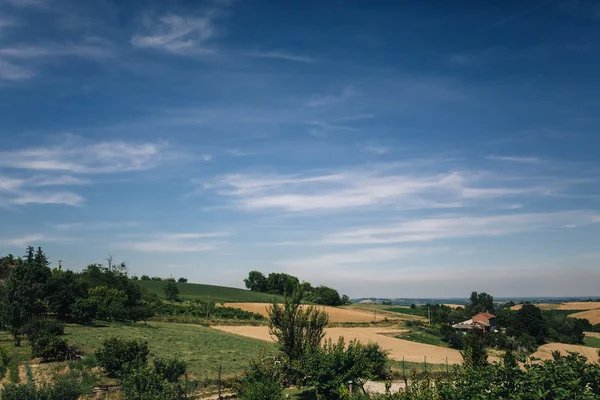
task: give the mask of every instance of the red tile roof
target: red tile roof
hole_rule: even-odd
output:
[[[487,312],[483,312],[478,314],[473,317],[473,321],[476,322],[480,322],[484,323],[489,324],[489,320],[495,318],[496,316],[492,314]]]

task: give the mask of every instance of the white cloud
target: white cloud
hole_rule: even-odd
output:
[[[209,154],[202,154],[201,157],[202,160],[206,162],[208,162],[212,160],[213,158],[213,156]]]
[[[47,193],[41,192],[34,193],[28,192],[20,192],[18,196],[12,199],[11,203],[16,205],[35,204],[59,204],[73,206],[78,206],[83,204],[84,200],[80,195],[69,192],[51,192]]]
[[[544,182],[545,186],[530,183],[512,182],[492,174],[472,173],[464,171],[428,172],[417,159],[413,163],[409,160],[404,164],[384,164],[340,169],[332,171],[308,174],[288,175],[269,175],[235,174],[225,175],[213,184],[220,194],[233,197],[235,206],[244,209],[278,209],[288,211],[329,211],[349,209],[361,207],[392,207],[396,209],[433,208],[442,208],[462,206],[468,202],[527,196],[547,196],[558,190],[552,182]],[[489,183],[493,182],[494,186],[490,188]]]
[[[329,133],[339,131],[354,131],[355,129],[351,127],[341,125],[337,125],[333,124],[323,121],[314,120],[312,121],[307,121],[306,124],[314,126],[307,131],[311,134],[316,137],[326,137]]]
[[[92,230],[115,229],[119,229],[137,227],[139,223],[132,221],[119,221],[117,222],[106,221],[102,222],[91,223],[87,222],[82,222],[70,223],[54,225],[53,227],[59,230]]]
[[[369,143],[371,144],[366,144],[362,146],[361,147],[361,151],[366,152],[372,153],[377,155],[381,155],[389,153],[392,149],[389,147],[373,143]]]
[[[539,164],[543,161],[542,160],[536,157],[509,156],[499,156],[491,155],[487,157],[488,160],[501,161],[530,164]]]
[[[0,59],[0,79],[5,80],[12,81],[16,81],[27,80],[32,78],[36,76],[35,72],[27,68],[16,65]]]
[[[565,212],[543,213],[515,214],[488,216],[454,216],[427,218],[423,218],[386,225],[354,229],[328,235],[323,238],[323,244],[349,245],[382,244],[428,241],[442,239],[487,236],[498,236],[531,231],[567,229],[598,223],[600,215],[590,211],[563,211]]]
[[[315,63],[319,61],[314,58],[307,56],[299,55],[285,52],[275,51],[254,51],[243,53],[246,55],[252,57],[260,58],[277,59],[288,61],[304,63]]]
[[[118,244],[118,246],[141,252],[170,253],[195,252],[201,252],[213,250],[223,243],[216,241],[216,239],[228,236],[228,233],[220,232],[213,232],[211,233],[175,233],[151,235],[147,240],[141,240]]]
[[[29,179],[28,184],[34,186],[64,186],[85,185],[90,183],[90,181],[72,176],[68,175],[60,175],[58,176],[39,176]]]
[[[240,149],[234,149],[236,148],[227,150],[228,153],[234,156],[240,157],[245,156],[251,155],[252,153],[247,152]]]
[[[135,34],[131,39],[131,44],[136,47],[154,48],[176,53],[185,53],[193,50],[197,51],[199,47],[209,40],[214,34],[214,29],[211,16],[209,15],[201,17],[189,16],[181,16],[173,14],[168,14],[159,18],[157,22],[149,20],[146,21],[146,32]]]
[[[164,143],[153,142],[139,143],[133,143],[120,141],[90,142],[71,137],[64,144],[52,147],[42,147],[0,152],[0,166],[4,167],[44,171],[64,171],[74,173],[117,173],[147,170],[157,166],[167,157],[166,150],[168,146]]]
[[[334,253],[321,255],[314,257],[280,261],[277,264],[292,270],[302,270],[314,268],[333,268],[337,266],[342,266],[352,264],[364,264],[368,265],[374,263],[388,261],[398,259],[415,252],[413,249],[385,248],[375,248],[341,253]]]
[[[24,247],[35,244],[39,243],[44,242],[54,241],[54,239],[49,238],[44,234],[31,234],[25,236],[14,238],[0,239],[0,243],[6,246]]]
[[[343,102],[359,94],[352,86],[346,86],[339,95],[329,95],[319,96],[307,102],[305,106],[312,107],[322,107],[331,105]]]

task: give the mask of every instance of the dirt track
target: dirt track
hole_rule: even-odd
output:
[[[319,306],[319,308],[324,309],[329,315],[330,322],[338,323],[343,322],[370,322],[374,321],[375,314],[371,312],[362,311],[351,309],[326,306]],[[225,306],[230,307],[237,308],[267,316],[267,307],[271,304],[265,303],[225,303]],[[379,312],[377,315],[377,321],[382,321],[384,317]],[[385,314],[389,319],[391,319],[389,315]]]
[[[550,343],[540,347],[532,356],[544,360],[552,359],[552,351],[560,351],[561,354],[566,355],[568,351],[575,352],[579,353],[583,355],[591,362],[597,362],[599,357],[598,356],[598,349],[590,347],[579,345],[574,345],[558,343]]]
[[[434,364],[444,364],[447,356],[448,364],[457,364],[462,362],[462,357],[459,351],[447,348],[397,339],[387,335],[394,333],[399,333],[403,331],[401,330],[368,327],[370,328],[330,328],[326,329],[326,337],[336,341],[339,336],[344,336],[347,342],[353,339],[357,339],[364,343],[371,342],[376,342],[383,348],[389,351],[390,358],[401,361],[404,356],[405,361],[412,362],[424,362],[424,357],[427,357],[427,362]],[[214,326],[213,328],[227,332],[266,341],[272,341],[273,339],[269,334],[268,327],[262,326]]]

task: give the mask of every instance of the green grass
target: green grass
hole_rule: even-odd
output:
[[[210,300],[216,303],[225,302],[269,302],[274,298],[282,300],[281,296],[274,295],[235,288],[191,283],[176,283],[181,300],[191,300],[198,299],[204,301]],[[137,283],[143,288],[151,293],[155,293],[162,298],[165,298],[164,287],[167,282],[161,281],[146,281],[138,280]]]
[[[401,307],[388,306],[384,307],[381,307],[382,310],[392,312],[405,314],[410,315],[425,317],[427,317],[427,311],[426,309],[418,308],[412,309],[408,307]]]
[[[589,347],[600,348],[600,338],[588,336],[586,336],[584,340],[584,344]]]
[[[411,331],[396,336],[394,337],[401,339],[421,343],[427,344],[444,347],[448,347],[446,343],[442,341],[440,337],[427,332]]]
[[[103,345],[103,341],[114,336],[130,339],[140,339],[148,341],[151,352],[150,357],[176,357],[185,361],[188,366],[188,374],[199,380],[216,378],[221,364],[223,376],[229,376],[242,372],[249,361],[258,357],[260,353],[271,354],[275,352],[275,345],[258,340],[222,332],[215,329],[197,325],[155,322],[150,322],[146,325],[140,323],[136,324],[110,323],[103,326],[91,326],[67,325],[65,332],[65,337],[70,344],[82,347],[87,356]]]

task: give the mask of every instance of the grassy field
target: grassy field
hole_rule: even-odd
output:
[[[446,343],[442,341],[440,337],[427,332],[410,331],[399,335],[393,336],[399,339],[407,340],[415,342],[434,345],[436,346],[447,347]]]
[[[142,339],[148,341],[151,352],[151,357],[176,357],[187,362],[188,366],[188,373],[198,380],[216,378],[221,364],[223,376],[229,376],[242,372],[249,361],[258,357],[261,352],[268,354],[274,353],[275,345],[258,340],[225,333],[214,329],[197,325],[154,322],[150,322],[146,325],[140,323],[136,324],[110,323],[103,326],[92,326],[70,325],[66,327],[66,338],[70,344],[83,347],[86,355],[91,354],[102,345],[103,341],[113,336],[130,339]]]
[[[584,344],[587,346],[596,348],[600,348],[600,338],[588,336],[586,336],[584,340]]]
[[[216,303],[224,302],[270,302],[274,296],[280,300],[280,296],[263,293],[255,292],[249,290],[227,287],[190,283],[176,283],[180,296],[182,300],[189,300],[198,299],[204,301],[210,300]],[[138,280],[137,282],[143,289],[147,290],[151,293],[155,293],[164,299],[164,288],[167,282],[161,281],[146,281]]]
[[[412,309],[408,307],[390,306],[385,306],[380,308],[381,310],[398,313],[417,316],[426,317],[427,317],[427,311],[426,309],[418,308]]]

